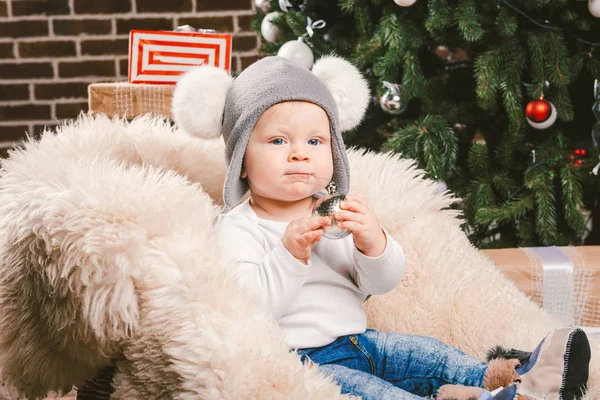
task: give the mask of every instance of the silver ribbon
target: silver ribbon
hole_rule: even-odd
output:
[[[313,22],[311,18],[307,16],[307,24],[306,31],[311,38],[314,34],[314,30],[317,29],[321,29],[325,27],[327,23],[323,20],[318,20]]]
[[[535,247],[531,248],[542,262],[542,275],[543,307],[551,316],[567,326],[573,325],[574,321],[574,307],[573,303],[574,289],[574,267],[571,258],[562,252],[558,247],[553,246],[551,247]]]
[[[174,32],[186,32],[207,33],[217,33],[217,31],[213,29],[200,29],[202,28],[197,29],[189,25],[182,25],[174,29]]]
[[[279,3],[278,1],[281,10],[285,12],[286,12],[294,6],[288,1],[290,0],[279,0]]]

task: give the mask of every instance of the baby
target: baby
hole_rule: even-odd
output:
[[[350,176],[347,157],[341,133],[356,126],[362,118],[370,98],[367,84],[356,68],[344,60],[332,57],[320,60],[311,72],[280,57],[267,57],[251,65],[234,80],[227,83],[227,95],[223,100],[222,131],[226,145],[228,169],[223,195],[225,206],[217,221],[222,250],[238,264],[237,273],[241,284],[255,292],[270,311],[284,333],[287,345],[298,353],[304,363],[314,363],[341,386],[342,392],[368,399],[414,399],[435,395],[440,399],[492,398],[491,390],[506,388],[494,398],[503,399],[516,398],[517,360],[496,359],[486,364],[432,338],[380,332],[368,328],[362,304],[369,296],[387,293],[397,287],[403,275],[405,262],[403,250],[381,225],[378,218],[364,199],[349,193],[335,216],[340,228],[349,230],[351,234],[340,240],[323,238],[324,229],[331,224],[331,218],[312,215],[313,206],[325,187],[333,181],[341,193],[348,193]],[[242,201],[248,190],[251,197]]]

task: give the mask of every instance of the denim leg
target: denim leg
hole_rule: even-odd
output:
[[[330,364],[319,366],[319,371],[327,376],[331,375],[333,379],[342,389],[342,393],[361,397],[364,400],[415,400],[423,398],[414,395],[401,389],[382,379],[368,373],[340,365]]]
[[[374,368],[370,367],[373,365],[372,357],[359,349],[352,342],[356,342],[359,335],[353,335],[349,336],[344,336],[340,337],[331,344],[317,348],[312,348],[297,350],[304,363],[307,356],[314,364],[325,365],[334,364],[369,373],[373,373]]]
[[[487,364],[472,357],[433,338],[413,335],[405,335],[368,330],[362,335],[358,335],[358,341],[360,345],[373,355],[377,376],[406,391],[421,396],[428,396],[436,393],[439,387],[445,384],[453,384],[482,387]]]

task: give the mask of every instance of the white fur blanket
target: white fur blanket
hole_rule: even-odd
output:
[[[230,269],[234,266],[220,259],[212,223],[220,208],[225,169],[222,140],[205,141],[189,137],[158,120],[142,118],[129,123],[85,116],[78,121],[45,134],[39,141],[30,141],[3,162],[0,179],[0,376],[10,398],[44,396],[48,390],[66,390],[95,375],[99,368],[116,358],[118,367],[113,398],[236,399],[342,399],[337,386],[318,374],[317,368],[302,367],[294,354],[287,351],[275,322],[250,295],[240,290]],[[390,234],[402,245],[407,257],[406,276],[394,292],[370,299],[366,305],[370,327],[387,331],[406,332],[432,336],[479,358],[496,344],[530,351],[556,324],[500,274],[486,257],[472,247],[461,230],[456,213],[446,209],[452,198],[435,194],[436,183],[424,179],[412,163],[397,156],[349,150],[353,191],[365,197]],[[597,343],[592,343],[591,395],[600,393]]]

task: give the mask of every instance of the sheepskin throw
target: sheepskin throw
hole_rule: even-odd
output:
[[[8,397],[43,397],[49,390],[66,391],[96,375],[101,368],[116,360],[113,399],[343,399],[338,387],[314,368],[302,366],[296,354],[287,350],[276,323],[251,295],[240,289],[232,271],[233,263],[220,257],[212,223],[222,207],[221,193],[226,172],[223,141],[192,138],[161,121],[142,117],[131,122],[84,116],[25,144],[3,161],[0,179],[0,379]],[[436,184],[423,178],[423,173],[401,157],[352,149],[348,152],[351,174],[351,191],[364,197],[389,233],[403,246],[407,259],[405,277],[397,289],[386,295],[373,297],[365,304],[370,328],[432,336],[483,360],[487,349],[497,345],[524,350],[532,349],[556,324],[545,312],[531,302],[497,271],[491,261],[471,246],[461,229],[457,212],[447,209],[452,200],[448,195],[435,194]],[[600,372],[597,343],[592,343],[590,398],[600,398]]]

